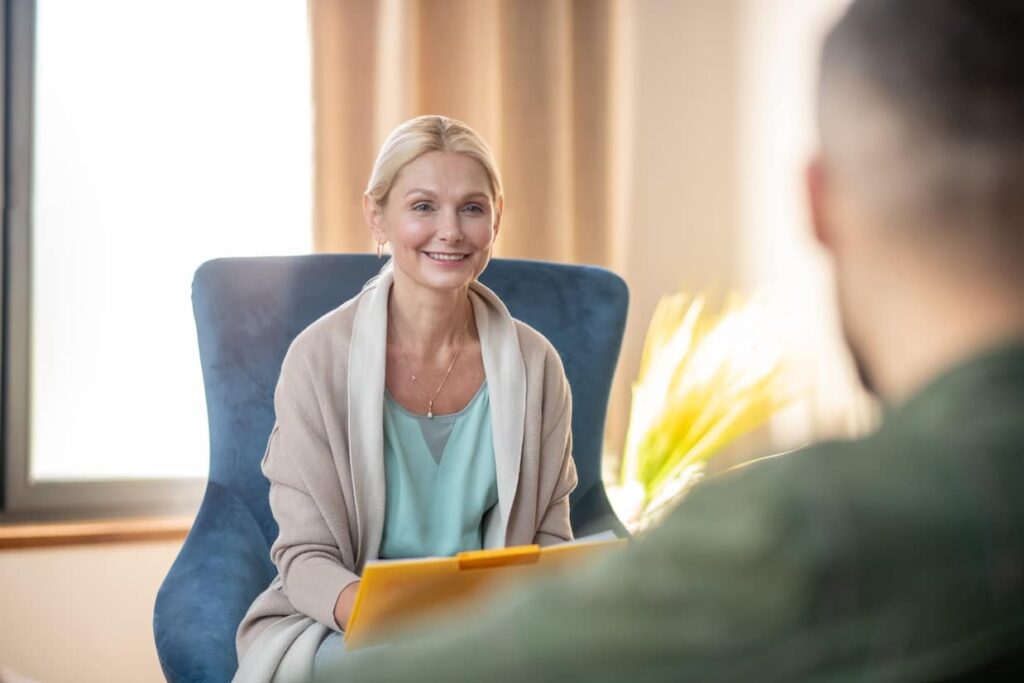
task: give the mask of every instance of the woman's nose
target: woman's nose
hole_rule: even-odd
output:
[[[441,212],[443,216],[439,232],[439,236],[442,240],[450,242],[457,242],[462,240],[462,232],[460,222],[460,217],[457,210],[452,209]]]

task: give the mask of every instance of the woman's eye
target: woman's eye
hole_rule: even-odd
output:
[[[473,213],[484,213],[484,210],[482,206],[478,204],[470,204],[465,207],[466,211]]]
[[[412,208],[414,211],[421,212],[429,211],[431,208],[430,204],[425,202],[416,203]]]

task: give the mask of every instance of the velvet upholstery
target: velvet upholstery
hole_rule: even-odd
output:
[[[268,552],[278,530],[269,509],[268,486],[259,465],[274,421],[273,395],[283,357],[292,339],[311,322],[356,294],[381,267],[375,256],[327,254],[285,257],[219,259],[205,263],[195,273],[192,298],[197,328],[210,429],[209,484],[193,527],[157,596],[153,626],[160,662],[168,681],[230,681],[237,665],[234,644],[235,630],[249,604],[276,574]],[[513,315],[542,332],[559,351],[572,389],[574,410],[572,427],[579,484],[571,499],[573,528],[577,536],[609,529],[625,532],[608,504],[601,478],[602,441],[608,397],[624,329],[629,295],[623,280],[602,268],[495,258],[479,279],[501,297]]]

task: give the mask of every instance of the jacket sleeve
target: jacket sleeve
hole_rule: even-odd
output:
[[[340,630],[332,614],[338,595],[345,587],[359,578],[354,572],[353,543],[348,533],[349,525],[344,522],[345,509],[343,492],[327,438],[312,376],[302,358],[291,349],[285,360],[275,394],[276,422],[261,466],[270,483],[270,506],[280,532],[271,549],[271,558],[278,570],[286,595],[295,608],[332,629]],[[325,511],[342,520],[327,521]]]
[[[546,470],[549,463],[558,463],[554,484],[540,515],[535,542],[543,546],[556,544],[573,539],[570,517],[569,495],[577,486],[577,473],[572,454],[572,406],[571,391],[561,363],[552,347],[549,351],[545,382],[543,439],[541,453],[542,461]]]
[[[804,548],[793,543],[796,514],[775,504],[775,495],[788,481],[759,482],[744,475],[719,484],[707,482],[698,486],[660,527],[634,544],[565,576],[534,582],[445,622],[434,622],[414,638],[385,648],[354,652],[342,659],[337,668],[315,681],[335,680],[356,683],[415,680],[421,683],[446,683],[584,680],[593,683],[630,681],[793,680],[801,678],[801,665],[822,653],[797,636],[807,579]],[[767,673],[786,670],[794,675],[773,677]]]

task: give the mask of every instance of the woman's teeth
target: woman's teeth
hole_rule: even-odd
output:
[[[450,254],[438,253],[424,252],[432,259],[442,261],[460,261],[466,258],[467,254]]]

